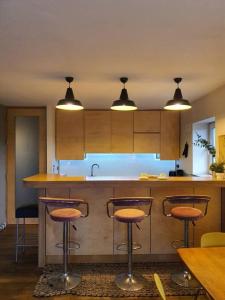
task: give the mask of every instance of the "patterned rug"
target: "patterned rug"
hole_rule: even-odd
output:
[[[178,263],[139,263],[134,265],[135,272],[143,275],[147,281],[147,285],[142,290],[134,292],[129,292],[121,290],[115,285],[114,280],[115,276],[120,273],[126,272],[127,264],[78,264],[70,266],[70,267],[82,276],[82,281],[76,288],[69,291],[61,290],[55,290],[47,285],[48,275],[61,271],[61,265],[53,265],[47,266],[43,269],[43,273],[40,278],[35,288],[33,295],[39,297],[45,297],[69,294],[80,296],[97,297],[148,297],[159,296],[153,278],[153,273],[158,273],[163,283],[165,290],[167,296],[186,296],[195,295],[198,291],[195,289],[185,288],[177,286],[171,281],[170,276],[171,274],[182,270],[182,265]]]

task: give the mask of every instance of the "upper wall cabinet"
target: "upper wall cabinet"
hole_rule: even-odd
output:
[[[180,113],[175,111],[162,111],[161,114],[161,131],[160,138],[161,136],[160,151],[160,159],[163,160],[174,160],[179,159],[179,155],[180,135]]]
[[[88,153],[110,153],[111,151],[111,112],[109,111],[101,111],[95,110],[97,111],[85,111],[85,152]]]
[[[150,133],[160,132],[160,111],[135,111],[134,114],[134,131],[135,133],[142,132],[140,133],[147,132],[152,132]]]
[[[76,111],[70,111],[56,110],[56,158],[60,160],[78,160],[83,159],[85,153],[160,153],[161,160],[172,160],[179,159],[179,147],[180,125],[179,112],[163,111],[142,111],[130,112],[108,111],[98,110]]]
[[[111,152],[114,153],[132,153],[133,151],[133,112],[128,112],[112,111],[111,114],[111,131],[112,129],[111,136]]]
[[[56,109],[56,117],[55,121],[56,135],[56,160],[79,160],[84,158],[84,115],[83,111],[69,111]]]

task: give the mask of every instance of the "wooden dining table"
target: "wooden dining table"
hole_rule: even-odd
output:
[[[209,248],[182,248],[177,250],[181,258],[190,271],[196,278],[200,282],[203,287],[214,300],[225,300],[225,247],[211,247]]]

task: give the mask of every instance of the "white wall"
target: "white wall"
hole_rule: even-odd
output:
[[[216,127],[216,134],[217,150],[218,148],[218,135],[225,135],[225,85],[220,88],[203,97],[192,103],[193,105],[192,109],[181,114],[181,151],[183,151],[184,145],[187,140],[189,147],[189,154],[188,158],[181,158],[181,167],[188,173],[193,174],[193,164],[192,141],[193,140],[192,133],[192,127],[193,123],[206,119],[213,117],[215,117]]]

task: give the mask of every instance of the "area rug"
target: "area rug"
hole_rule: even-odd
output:
[[[82,276],[82,280],[79,286],[69,291],[61,290],[55,290],[47,285],[47,281],[50,274],[61,271],[61,266],[57,265],[50,265],[45,267],[35,288],[33,295],[39,297],[48,297],[52,296],[70,294],[79,296],[98,297],[150,297],[159,296],[153,278],[153,273],[158,273],[163,283],[165,290],[167,296],[186,296],[195,295],[198,291],[195,289],[185,288],[177,286],[172,282],[170,277],[172,273],[178,272],[182,270],[182,265],[178,263],[139,263],[134,265],[135,272],[143,275],[148,283],[146,285],[142,290],[134,292],[129,292],[121,290],[115,285],[114,280],[115,276],[120,273],[126,272],[127,264],[78,264],[70,265],[70,267]]]

